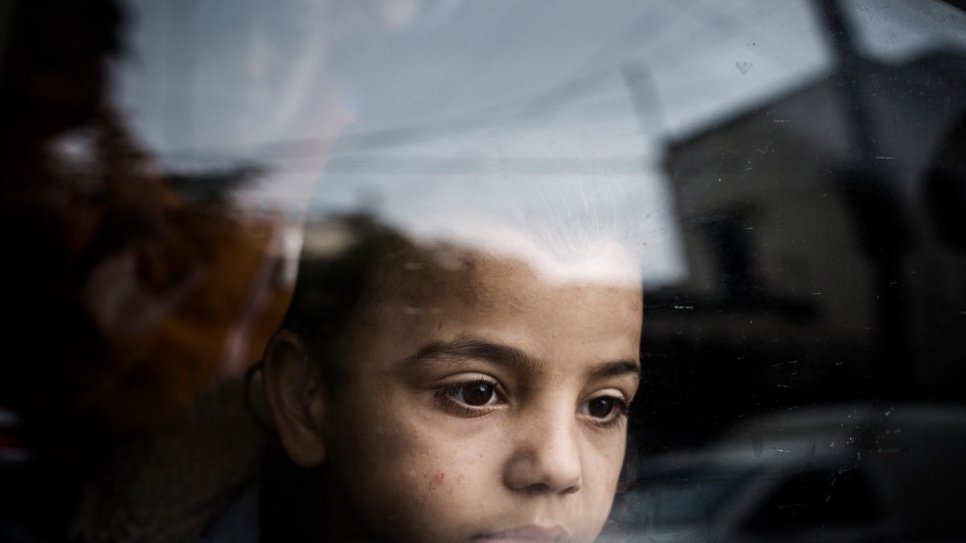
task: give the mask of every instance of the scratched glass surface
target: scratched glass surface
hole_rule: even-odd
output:
[[[966,4],[960,0],[641,1],[295,0],[270,4],[249,0],[9,0],[0,5],[3,298],[8,309],[0,393],[0,541],[510,540],[691,541],[953,541],[966,538],[966,393]],[[315,457],[286,438],[285,396],[265,352],[311,359],[348,355],[350,343],[371,356],[408,355],[417,377],[338,392],[352,370],[335,364],[307,377],[306,399],[326,391],[326,411],[306,410],[306,435],[321,435]],[[641,378],[570,389],[542,375],[594,359],[639,363]],[[567,396],[574,433],[539,418],[538,398]],[[541,479],[517,483],[516,458],[526,457]],[[605,298],[643,290],[643,328],[639,308]],[[446,358],[466,371],[434,380],[427,377]],[[466,330],[503,333],[511,352]],[[376,293],[392,292],[395,301],[370,310]],[[577,468],[559,489],[553,469]],[[354,454],[368,469],[339,471]]]

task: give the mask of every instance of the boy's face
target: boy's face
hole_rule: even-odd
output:
[[[350,369],[344,385],[327,400],[322,426],[328,460],[367,526],[392,539],[423,542],[464,541],[592,541],[609,513],[625,451],[626,423],[624,410],[638,390],[642,299],[638,288],[581,282],[549,282],[519,262],[471,255],[439,282],[422,273],[422,265],[402,266],[399,279],[383,283],[379,306],[351,328],[348,350]]]

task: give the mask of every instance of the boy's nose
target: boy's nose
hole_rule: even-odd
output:
[[[504,468],[504,483],[510,488],[517,491],[567,494],[577,492],[582,484],[582,466],[579,445],[579,431],[571,414],[568,421],[558,416],[555,421],[551,418],[532,418],[518,427],[513,450]]]

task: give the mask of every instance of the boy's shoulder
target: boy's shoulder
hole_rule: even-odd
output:
[[[223,519],[226,527],[233,512],[240,514],[255,500],[254,529],[258,527],[257,485],[270,435],[245,406],[246,384],[244,378],[222,385],[198,401],[193,406],[150,434],[124,444],[111,454],[86,485],[72,524],[72,533],[79,541],[195,541],[210,526],[213,531]],[[233,537],[231,541],[248,541]]]
[[[261,523],[261,485],[256,482],[245,489],[230,507],[207,527],[198,539],[197,543],[258,543],[262,540]]]

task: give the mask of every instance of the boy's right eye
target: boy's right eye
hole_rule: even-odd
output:
[[[459,410],[461,414],[472,415],[481,415],[489,412],[491,408],[501,403],[502,398],[498,383],[489,379],[478,378],[450,384],[437,391],[435,398],[446,406]]]
[[[495,386],[491,383],[482,380],[471,383],[465,383],[458,386],[457,393],[457,399],[468,405],[477,407],[486,405],[496,398],[496,393]]]

